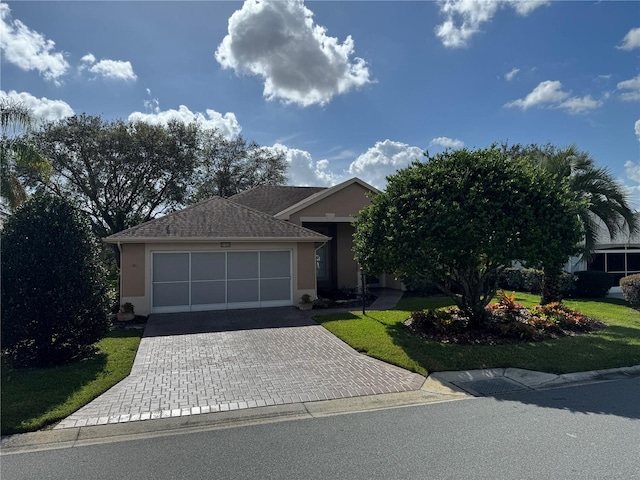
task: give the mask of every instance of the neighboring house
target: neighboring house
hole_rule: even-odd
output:
[[[121,252],[121,303],[132,302],[137,314],[296,305],[304,293],[316,297],[319,289],[355,288],[360,285],[361,274],[352,254],[353,216],[372,201],[367,195],[378,190],[358,179],[354,178],[330,188],[274,186],[259,186],[226,199],[215,197],[107,237],[106,242],[118,244]],[[401,283],[386,275],[376,280],[383,286],[400,289]]]
[[[619,291],[618,283],[621,278],[628,275],[640,273],[640,232],[636,232],[632,237],[628,234],[619,235],[613,239],[611,239],[604,225],[600,224],[595,251],[590,262],[586,262],[577,258],[572,259],[567,266],[566,270],[571,273],[585,269],[603,271],[613,274],[615,279],[615,286],[611,291]]]

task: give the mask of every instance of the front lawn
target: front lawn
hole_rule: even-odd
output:
[[[607,327],[595,333],[538,342],[502,345],[468,345],[442,344],[424,339],[410,333],[403,324],[412,311],[453,305],[452,301],[445,297],[409,297],[402,299],[394,310],[384,311],[368,311],[365,316],[358,312],[332,314],[315,317],[316,321],[357,350],[368,355],[424,375],[437,371],[461,370],[485,368],[513,367],[559,374],[563,373],[629,366],[640,364],[640,312],[629,307],[623,300],[603,299],[565,300],[566,305],[587,315],[607,323]],[[539,304],[540,296],[517,292],[516,301],[527,306]]]
[[[140,342],[142,330],[114,330],[98,343],[99,351],[95,358],[59,367],[15,369],[3,364],[1,374],[1,434],[7,434],[34,431],[60,421],[110,388],[129,374]]]

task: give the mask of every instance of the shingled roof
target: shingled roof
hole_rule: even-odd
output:
[[[316,232],[285,221],[274,218],[270,215],[220,197],[213,197],[184,209],[144,223],[105,238],[108,243],[127,242],[139,242],[153,240],[161,241],[182,240],[201,241],[224,240],[242,240],[246,241],[257,240],[284,240],[325,242],[330,238]]]
[[[288,186],[262,185],[239,193],[229,198],[232,201],[271,215],[275,215],[280,212],[319,192],[327,189],[324,187],[306,187]]]

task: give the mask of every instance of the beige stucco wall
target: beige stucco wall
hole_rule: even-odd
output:
[[[369,190],[359,184],[354,183],[320,200],[315,203],[292,214],[289,219],[292,223],[301,224],[301,217],[323,217],[327,218],[327,214],[333,214],[334,217],[352,217],[358,213],[365,205],[369,205],[372,201],[367,196]]]
[[[132,297],[144,296],[145,288],[145,244],[123,244],[120,246],[121,254],[121,296]]]
[[[151,278],[152,253],[157,252],[227,251],[284,250],[290,250],[292,254],[292,298],[293,304],[297,304],[303,294],[307,293],[314,298],[317,296],[315,274],[315,252],[313,243],[302,242],[298,243],[280,242],[263,243],[257,242],[246,243],[240,242],[231,242],[231,247],[221,247],[219,241],[210,243],[170,243],[136,244],[135,248],[129,250],[130,244],[123,245],[129,264],[142,264],[143,278],[139,278],[139,271],[137,266],[134,275],[136,289],[122,288],[121,303],[131,302],[134,306],[136,314],[147,315],[151,312],[151,292],[152,284]],[[133,271],[131,267],[121,269],[123,284],[134,285],[131,280],[125,279],[128,274]]]

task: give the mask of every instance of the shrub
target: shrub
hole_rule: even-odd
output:
[[[498,281],[498,286],[503,289],[508,290],[512,290],[537,294],[541,294],[543,281],[543,271],[530,268],[510,267],[504,270],[500,275]],[[560,289],[563,297],[573,297],[575,294],[575,276],[566,272],[562,272],[560,278]]]
[[[409,278],[402,281],[408,291],[414,293],[421,296],[429,296],[442,293],[439,289],[426,279],[418,278]]]
[[[88,221],[67,201],[38,193],[7,220],[2,233],[1,297],[2,303],[1,348],[16,366],[45,366],[63,364],[92,352],[92,345],[108,332],[109,325],[107,317],[108,304],[106,274],[99,261],[97,241],[91,232]]]
[[[610,274],[605,272],[594,270],[587,270],[585,271],[580,271],[575,273],[576,279],[575,295],[579,298],[600,298],[606,296],[613,284],[613,276]]]
[[[640,274],[635,274],[624,277],[620,280],[620,284],[622,292],[626,301],[628,301],[632,306],[636,307],[640,307]]]

